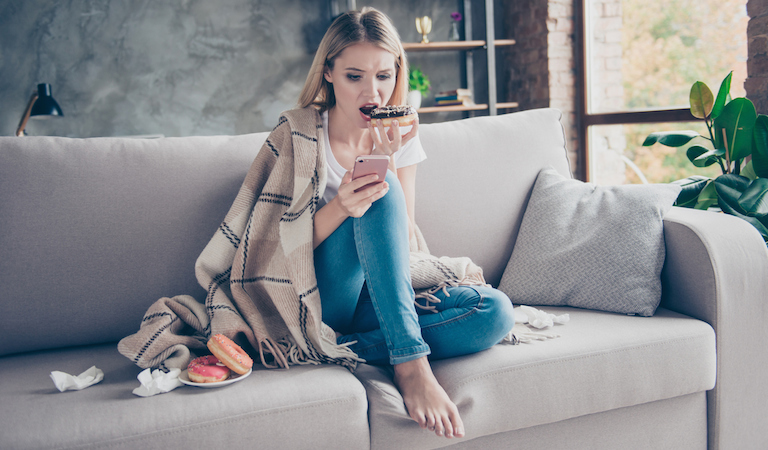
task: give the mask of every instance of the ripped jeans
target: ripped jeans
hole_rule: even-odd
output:
[[[314,250],[314,262],[322,308],[323,321],[340,334],[338,343],[356,342],[349,347],[370,364],[398,364],[429,355],[431,359],[441,359],[473,353],[489,348],[497,343],[511,330],[514,323],[512,304],[506,295],[493,288],[481,286],[450,287],[434,295],[442,301],[436,304],[436,312],[415,308],[409,268],[408,219],[403,191],[396,176],[388,170],[386,180],[391,188],[386,195],[372,204],[368,211],[360,218],[348,218]]]

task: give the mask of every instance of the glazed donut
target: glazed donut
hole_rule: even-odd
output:
[[[417,112],[412,106],[406,105],[401,106],[386,106],[375,108],[370,112],[370,116],[371,120],[381,119],[384,127],[390,127],[393,120],[397,120],[400,127],[401,126],[409,126],[413,124],[417,117]]]
[[[229,378],[230,373],[230,369],[225,366],[221,365],[219,360],[214,355],[208,355],[195,358],[188,364],[188,376],[191,381],[199,383],[209,383],[223,381]]]
[[[207,346],[210,351],[224,364],[230,369],[241,375],[247,373],[251,368],[253,364],[252,360],[243,349],[232,341],[232,340],[221,334],[216,334],[208,341]]]

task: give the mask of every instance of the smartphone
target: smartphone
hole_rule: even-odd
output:
[[[366,155],[362,156],[358,156],[355,160],[355,164],[353,169],[352,178],[353,179],[372,174],[377,174],[380,180],[376,182],[381,182],[385,180],[386,174],[390,159],[388,155]],[[357,190],[367,188],[370,185],[367,185]]]

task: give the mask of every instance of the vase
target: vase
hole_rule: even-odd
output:
[[[414,90],[407,93],[407,104],[411,106],[416,109],[420,108],[422,101],[422,95],[420,91]]]
[[[454,21],[451,25],[449,32],[448,40],[451,41],[456,41],[460,40],[460,36],[458,26],[458,22]]]

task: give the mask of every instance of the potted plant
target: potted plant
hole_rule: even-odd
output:
[[[412,68],[409,72],[409,91],[407,101],[407,103],[417,109],[421,106],[422,97],[426,96],[430,88],[430,82],[427,76],[418,68]]]
[[[705,83],[698,81],[693,84],[690,93],[690,108],[692,116],[705,121],[709,136],[702,136],[694,131],[655,132],[649,135],[642,145],[648,146],[658,143],[671,147],[679,147],[689,144],[693,138],[703,138],[704,145],[691,145],[686,152],[688,158],[695,167],[705,167],[715,164],[720,166],[722,174],[713,179],[708,177],[697,175],[673,182],[683,187],[675,203],[676,206],[705,209],[717,206],[724,212],[742,218],[754,226],[768,244],[768,115],[758,115],[752,102],[748,98],[730,98],[731,71],[722,82],[716,98]]]

